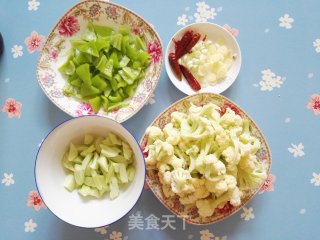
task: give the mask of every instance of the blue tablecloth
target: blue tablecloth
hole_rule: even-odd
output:
[[[78,228],[63,222],[53,215],[42,203],[37,193],[34,176],[34,165],[39,143],[53,127],[70,117],[54,106],[41,90],[36,79],[36,65],[39,53],[38,48],[32,49],[28,40],[33,31],[46,37],[60,17],[78,1],[73,0],[59,1],[47,0],[7,1],[1,0],[0,5],[0,30],[4,39],[5,48],[0,63],[0,239],[111,239],[115,240],[136,239],[231,239],[319,239],[320,199],[320,65],[320,2],[315,0],[301,1],[228,1],[222,0],[201,2],[188,0],[184,1],[144,1],[140,0],[132,1],[118,0],[114,1],[139,14],[152,24],[160,36],[165,47],[173,33],[185,25],[198,21],[209,21],[224,26],[236,36],[242,51],[242,67],[236,82],[223,94],[241,106],[256,122],[264,133],[270,145],[273,157],[272,173],[264,186],[263,192],[259,194],[241,210],[227,219],[216,224],[203,226],[185,224],[162,205],[149,189],[145,189],[139,201],[129,214],[118,222],[105,228],[93,229]],[[138,138],[141,138],[146,128],[161,111],[177,100],[185,96],[174,87],[163,68],[160,81],[149,104],[141,109],[138,113],[123,124]]]

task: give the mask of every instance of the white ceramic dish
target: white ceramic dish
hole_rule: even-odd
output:
[[[153,92],[159,80],[162,67],[162,46],[160,38],[151,25],[145,20],[135,13],[130,10],[118,5],[104,1],[88,0],[77,4],[65,13],[58,22],[50,33],[39,58],[37,66],[37,77],[40,86],[48,98],[58,107],[63,111],[73,117],[82,115],[93,114],[93,110],[91,106],[85,102],[79,101],[72,97],[68,97],[63,94],[63,88],[66,81],[58,70],[58,67],[62,65],[66,60],[68,56],[68,51],[71,46],[69,39],[81,39],[81,35],[87,27],[89,21],[95,24],[109,26],[117,29],[120,25],[125,25],[130,27],[133,33],[138,35],[146,42],[148,51],[151,56],[152,61],[146,72],[146,76],[139,84],[132,98],[126,100],[129,106],[106,113],[101,109],[96,115],[108,117],[120,122],[127,120],[140,110],[148,100]]]
[[[257,160],[266,164],[267,168],[267,175],[269,175],[272,161],[270,149],[266,140],[263,134],[258,127],[248,115],[237,105],[227,98],[217,94],[209,93],[201,93],[188,96],[174,103],[161,113],[158,116],[151,124],[151,126],[156,126],[163,129],[165,125],[171,121],[171,113],[176,111],[186,113],[189,108],[191,103],[200,106],[210,103],[214,103],[222,109],[230,108],[242,117],[249,121],[251,134],[259,139],[261,143],[261,146],[259,150],[256,154]],[[215,223],[224,219],[230,216],[241,209],[245,205],[258,193],[261,186],[253,189],[246,190],[241,199],[241,205],[236,207],[235,207],[230,204],[226,204],[223,208],[219,209],[217,208],[212,216],[206,217],[202,217],[200,216],[196,207],[186,207],[180,203],[179,197],[175,195],[171,197],[166,197],[163,192],[157,169],[147,169],[146,181],[150,188],[163,205],[169,209],[174,214],[180,218],[184,218],[187,223],[198,225],[203,225]],[[145,134],[139,142],[144,150],[147,142],[147,137]]]
[[[120,124],[113,120],[103,117],[91,115],[75,118],[62,123],[52,130],[43,141],[39,149],[36,160],[35,169],[35,177],[38,191],[47,207],[60,219],[70,224],[81,227],[92,228],[108,225],[118,220],[127,214],[131,210],[138,200],[142,192],[145,180],[145,162],[139,145],[133,136]],[[113,200],[109,199],[108,194],[99,199],[86,199],[80,196],[76,190],[70,192],[64,188],[64,181],[66,173],[61,163],[62,156],[67,151],[70,141],[82,140],[85,133],[91,133],[99,136],[105,136],[111,131],[128,142],[134,153],[136,173],[134,179],[126,189],[121,191],[117,198]]]
[[[200,93],[204,92],[217,93],[217,94],[221,93],[227,89],[233,84],[237,77],[240,71],[241,65],[241,51],[236,39],[224,28],[216,24],[205,22],[201,23],[197,23],[191,24],[181,29],[173,35],[168,44],[166,49],[165,58],[165,65],[168,76],[171,81],[179,90],[188,95],[191,95],[195,93]],[[174,52],[174,44],[173,39],[179,40],[183,35],[186,31],[190,30],[191,29],[195,32],[200,33],[202,37],[206,36],[206,38],[215,42],[219,39],[223,39],[226,45],[233,53],[235,57],[233,64],[229,70],[225,79],[219,81],[216,85],[203,87],[198,91],[194,91],[183,77],[182,81],[178,80],[173,72],[168,59],[169,53]]]

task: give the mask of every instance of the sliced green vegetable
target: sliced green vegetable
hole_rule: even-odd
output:
[[[69,191],[78,190],[79,194],[85,197],[89,196],[97,198],[102,197],[105,193],[109,193],[111,199],[116,198],[119,194],[119,187],[133,181],[135,170],[133,163],[133,153],[128,143],[122,140],[119,136],[111,132],[105,137],[97,137],[91,134],[85,134],[83,140],[83,144],[75,144],[70,142],[69,147],[62,159],[62,165],[68,172],[64,182],[64,187]]]
[[[146,70],[150,63],[150,56],[147,51],[146,44],[140,37],[131,33],[130,27],[126,26],[121,26],[116,30],[108,26],[96,25],[90,22],[87,28],[83,32],[80,39],[76,39],[70,40],[72,48],[66,62],[59,67],[59,71],[68,78],[63,90],[64,95],[77,98],[87,102],[91,104],[97,113],[102,106],[104,111],[108,112],[114,109],[127,106],[126,99],[132,97],[138,85],[140,80],[144,78]]]

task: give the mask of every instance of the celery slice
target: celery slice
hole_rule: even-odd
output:
[[[126,169],[126,165],[124,163],[120,163],[119,166],[119,172],[120,180],[122,183],[126,183],[128,182],[128,178]]]
[[[74,175],[72,174],[68,174],[65,179],[64,182],[64,186],[68,191],[72,192],[75,188],[76,185]]]
[[[112,178],[111,176],[110,183],[110,198],[112,199],[116,198],[119,194],[119,189],[118,182],[117,178],[113,176]]]
[[[102,155],[97,159],[97,162],[100,168],[103,172],[108,172],[108,162],[106,157]]]
[[[70,161],[71,161],[77,157],[78,155],[78,151],[74,144],[71,142],[69,146],[68,159]]]

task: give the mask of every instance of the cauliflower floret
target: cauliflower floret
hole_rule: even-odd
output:
[[[222,208],[227,202],[231,202],[229,203],[234,206],[238,206],[241,204],[241,200],[242,192],[236,187],[233,189],[229,190],[218,198],[204,199],[200,199],[196,201],[196,205],[198,209],[199,215],[203,217],[207,217],[212,216],[216,208]]]
[[[215,140],[216,140],[220,148],[225,148],[229,146],[230,144],[230,138],[226,131],[222,130],[223,131],[218,131],[216,134]]]
[[[199,188],[195,188],[195,192],[192,193],[187,195],[184,197],[180,197],[180,202],[184,205],[190,204],[194,204],[197,200],[205,198],[209,196],[210,194],[210,193],[207,189],[202,187],[197,187]]]
[[[211,192],[215,194],[215,196],[219,197],[220,196],[231,189],[232,189],[236,188],[237,184],[236,178],[234,176],[230,175],[222,175],[212,178],[207,178],[205,182],[205,185],[209,192]]]
[[[173,127],[173,123],[169,123],[164,127],[163,132],[167,142],[173,145],[177,145],[179,143],[180,139],[180,133],[178,129]]]
[[[267,176],[267,172],[265,164],[262,163],[257,160],[255,155],[250,155],[241,159],[239,164],[237,177],[238,183],[238,185],[241,190],[252,189],[257,187],[263,183],[266,180]]]
[[[237,187],[232,190],[234,191],[231,191],[230,196],[230,204],[234,206],[240,206],[241,204],[241,198],[243,194],[239,189],[238,187]]]
[[[162,173],[160,172],[158,173],[159,179],[161,184],[167,185],[171,184],[171,172],[169,171],[167,171]]]
[[[192,184],[187,181],[192,178],[189,171],[182,168],[179,168],[174,170],[171,173],[171,185],[172,191],[178,194],[184,194],[192,192],[195,190]]]
[[[183,168],[185,164],[185,160],[182,159],[177,157],[174,154],[169,160],[168,158],[168,163],[174,168],[172,169]]]
[[[212,216],[216,207],[214,203],[214,199],[200,199],[196,201],[196,207],[198,208],[198,212],[200,216],[205,217],[207,217]]]
[[[227,107],[226,111],[222,117],[221,115],[220,122],[221,126],[224,128],[228,128],[232,126],[242,126],[243,122],[241,116],[237,115],[232,109],[228,108]]]
[[[166,142],[164,142],[160,140],[156,140],[152,145],[147,146],[148,154],[148,156],[145,160],[147,165],[155,165],[157,161],[161,161],[164,159],[162,158],[172,157],[174,153],[174,149],[172,145]]]
[[[222,155],[227,163],[232,165],[236,165],[236,163],[234,161],[235,155],[235,151],[234,147],[230,146],[228,147],[224,150],[222,151]]]
[[[146,130],[146,134],[148,137],[148,141],[147,145],[153,144],[157,139],[161,139],[163,138],[163,134],[162,130],[158,127],[154,126],[149,126]]]
[[[197,171],[198,171],[206,177],[208,177],[225,174],[226,172],[226,168],[224,164],[217,158],[215,154],[208,154],[210,155],[203,156],[199,156],[197,160],[196,159],[195,167]]]

